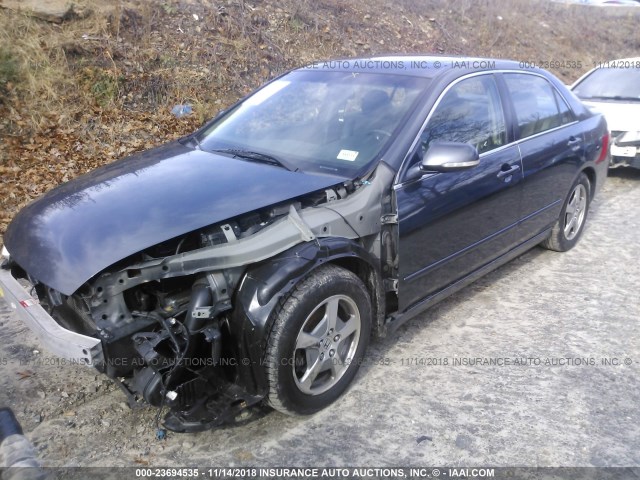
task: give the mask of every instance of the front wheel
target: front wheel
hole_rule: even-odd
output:
[[[369,293],[360,278],[348,270],[332,265],[328,265],[318,269],[297,285],[276,311],[273,326],[268,338],[265,361],[269,385],[268,403],[274,408],[284,413],[301,415],[315,413],[335,401],[347,388],[355,376],[364,354],[371,331],[371,302]]]
[[[582,234],[586,220],[590,202],[591,192],[591,186],[588,177],[582,172],[573,185],[568,196],[565,201],[558,221],[554,227],[548,239],[544,241],[541,245],[546,248],[555,251],[562,252],[567,251],[574,247]]]

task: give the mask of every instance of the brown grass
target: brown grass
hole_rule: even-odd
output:
[[[586,6],[557,4],[546,0],[523,1],[519,0],[434,0],[427,2],[418,2],[414,0],[399,0],[401,6],[411,12],[419,24],[434,23],[440,34],[441,48],[448,53],[454,53],[540,62],[561,61],[581,62],[582,68],[560,67],[549,68],[557,75],[568,82],[572,82],[598,62],[614,58],[637,55],[640,48],[640,36],[636,33],[640,12],[634,9],[603,8]]]

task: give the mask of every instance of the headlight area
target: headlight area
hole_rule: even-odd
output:
[[[51,306],[50,299],[58,299],[60,307],[63,308],[63,296],[32,279],[17,265],[8,259],[9,255],[7,249],[3,247],[0,268],[0,296],[16,314],[31,330],[39,339],[46,350],[74,364],[95,365],[102,363],[101,341],[75,326],[63,321],[56,311]],[[36,300],[36,295],[41,301]]]
[[[146,275],[146,270],[129,269],[131,262],[157,262],[180,255],[185,252],[195,253],[210,248],[237,243],[242,237],[258,231],[269,223],[257,215],[211,227],[159,244],[96,275],[71,295],[66,295],[30,277],[20,266],[9,260],[10,254],[6,247],[1,248],[0,294],[39,338],[47,351],[72,361],[92,366],[112,379],[124,392],[132,409],[148,404],[159,407],[157,422],[165,409],[169,411],[163,421],[164,427],[176,431],[199,431],[232,421],[244,410],[262,400],[263,395],[252,395],[233,382],[238,367],[228,360],[234,357],[227,325],[231,311],[231,297],[240,279],[243,267],[164,277],[165,270],[160,264],[157,274]]]

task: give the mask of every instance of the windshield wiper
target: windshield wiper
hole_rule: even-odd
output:
[[[215,149],[210,152],[231,154],[235,158],[241,158],[262,163],[278,166],[294,172],[298,171],[299,169],[276,157],[275,156],[259,152],[241,149]]]

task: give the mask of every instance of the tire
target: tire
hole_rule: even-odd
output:
[[[582,235],[586,221],[591,198],[591,186],[588,177],[582,172],[572,186],[563,206],[558,222],[554,226],[548,239],[541,243],[543,247],[553,251],[562,252],[568,251],[576,245]]]
[[[372,308],[369,292],[359,277],[349,271],[334,265],[326,265],[315,270],[296,286],[280,303],[274,314],[274,322],[268,338],[265,356],[265,367],[269,385],[267,403],[276,410],[291,415],[306,415],[314,413],[330,405],[345,391],[355,376],[360,365],[370,337]]]

